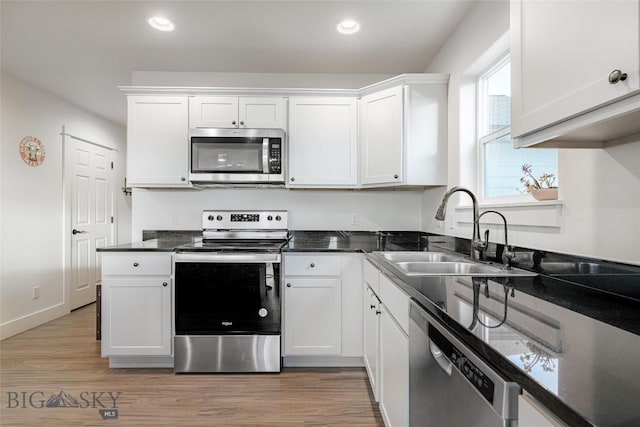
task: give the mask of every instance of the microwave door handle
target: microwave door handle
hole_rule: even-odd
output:
[[[263,173],[265,174],[269,174],[270,172],[269,149],[269,139],[270,138],[267,137],[263,138],[262,160],[263,168]]]

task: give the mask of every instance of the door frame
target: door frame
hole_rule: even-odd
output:
[[[102,148],[106,149],[110,151],[110,159],[114,166],[113,168],[114,180],[117,175],[117,149],[106,145],[70,134],[65,131],[65,127],[63,124],[61,134],[62,139],[63,189],[63,204],[64,208],[63,217],[62,235],[63,247],[63,271],[64,299],[63,304],[67,312],[71,312],[71,292],[72,242],[71,235],[72,227],[72,179],[70,179],[69,157],[69,140],[76,140]],[[112,244],[117,244],[118,237],[117,218],[117,201],[115,191],[115,181],[109,191],[113,200],[111,213],[115,221],[111,224]]]

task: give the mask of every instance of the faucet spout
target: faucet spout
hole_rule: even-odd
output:
[[[480,238],[480,232],[478,220],[478,202],[475,194],[468,189],[463,187],[455,186],[450,189],[443,197],[442,201],[436,212],[435,217],[436,220],[443,221],[446,215],[446,207],[449,199],[452,194],[460,191],[468,194],[472,200],[473,216],[473,228],[470,253],[471,259],[478,260],[481,258],[481,252],[486,248],[486,244]]]

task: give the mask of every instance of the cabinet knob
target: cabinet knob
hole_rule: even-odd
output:
[[[616,84],[621,81],[625,81],[628,77],[627,73],[623,73],[620,69],[614,69],[609,75],[608,79],[610,84]]]
[[[398,179],[399,175],[398,174],[394,174],[394,179]]]
[[[290,180],[290,181],[294,182],[292,181],[295,181],[295,177],[291,177]]]
[[[244,125],[245,124],[244,121],[240,121],[240,125]]]
[[[313,268],[315,267],[315,264],[314,263],[310,263],[310,267]]]
[[[374,309],[375,307],[375,305],[371,304],[370,307],[370,309]]]
[[[139,263],[138,262],[134,262],[133,265],[133,267],[138,267],[139,265]]]
[[[234,121],[236,120],[232,121],[232,125],[236,125],[236,121]]]
[[[167,282],[163,282],[162,286],[163,284],[163,288],[164,287],[168,286],[168,283]]]
[[[184,177],[182,177],[180,178],[182,182],[186,181],[186,178]]]
[[[376,310],[375,314],[378,315],[382,314],[381,313],[381,311],[380,310]]]
[[[291,283],[287,283],[286,285],[287,287],[291,287],[292,286]]]

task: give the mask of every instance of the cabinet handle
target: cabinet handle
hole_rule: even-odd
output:
[[[399,175],[398,174],[394,174],[394,179],[398,179]]]
[[[375,314],[378,315],[382,314],[381,313],[381,311],[380,310],[376,310]]]
[[[139,263],[138,262],[134,262],[133,265],[133,267],[138,267],[139,265]]]
[[[608,79],[610,84],[616,84],[621,81],[625,81],[628,77],[627,73],[622,73],[622,71],[618,69],[614,69],[609,75]]]
[[[376,306],[372,304],[371,306],[370,304],[370,309],[374,309],[375,307]]]
[[[292,181],[295,181],[295,177],[291,177],[290,180],[290,181],[294,182]]]
[[[168,283],[167,282],[163,282],[163,287],[169,286],[168,285]]]
[[[315,264],[314,263],[310,263],[310,267],[313,268],[315,267]]]
[[[291,283],[287,283],[286,286],[290,288],[292,286]]]

